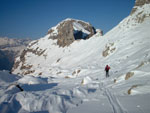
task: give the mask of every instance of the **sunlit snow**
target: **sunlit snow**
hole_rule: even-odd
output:
[[[148,15],[142,23],[137,23],[135,15],[130,15],[121,22],[113,29],[103,36],[100,36],[98,32],[91,39],[77,41],[73,43],[68,47],[60,48],[55,44],[56,42],[50,39],[48,41],[48,35],[40,39],[38,43],[32,47],[35,48],[42,49],[46,48],[45,54],[49,57],[39,56],[34,56],[34,60],[31,56],[34,54],[29,53],[26,63],[30,64],[32,60],[35,71],[32,75],[25,76],[10,74],[6,71],[0,71],[0,112],[3,113],[149,113],[150,109],[149,105],[150,105],[150,49],[150,18]],[[104,69],[107,64],[111,66],[110,73],[110,77],[106,79]],[[143,5],[143,11],[141,14],[150,11],[150,5]],[[82,30],[82,28],[75,24],[75,28]],[[24,91],[22,91],[15,85],[19,85]],[[18,73],[20,69],[16,69],[14,73]],[[142,8],[141,6],[137,12]]]

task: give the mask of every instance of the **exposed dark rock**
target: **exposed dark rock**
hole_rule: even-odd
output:
[[[34,71],[36,70],[28,70],[23,74],[26,75],[32,73],[36,72]]]
[[[24,91],[22,87],[21,89],[21,86],[17,84],[16,87],[20,89],[20,91]]]
[[[25,69],[28,70],[32,68],[32,65],[25,65],[27,66],[24,65],[26,58],[25,60],[25,55],[30,52],[36,55],[41,56],[46,50],[47,49],[43,50],[37,50],[40,48],[36,48],[35,50],[27,48],[28,49],[23,50],[22,54],[20,56],[20,61],[17,61],[15,62],[11,71],[12,72],[18,67],[21,62],[22,64],[20,68],[21,70]],[[29,73],[29,72],[28,71],[28,73]]]
[[[20,70],[24,69],[28,70],[32,68],[32,65],[22,65],[20,69],[22,69]]]

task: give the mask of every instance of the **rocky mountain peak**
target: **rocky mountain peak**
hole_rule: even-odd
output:
[[[136,0],[135,2],[135,6],[143,6],[145,4],[150,4],[150,0]]]
[[[96,33],[96,31],[94,27],[90,24],[86,22],[79,20],[77,20],[68,18],[64,20],[54,27],[53,27],[48,31],[48,35],[49,33],[50,35],[49,39],[57,40],[57,46],[58,44],[61,48],[62,47],[68,46],[76,40],[81,39],[88,39]]]
[[[135,3],[135,4],[131,12],[131,15],[135,13],[137,11],[138,7],[141,7],[146,4],[150,4],[150,0],[136,0]]]

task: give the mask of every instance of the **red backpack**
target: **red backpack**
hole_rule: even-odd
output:
[[[105,69],[105,71],[107,71],[111,68],[107,65]]]

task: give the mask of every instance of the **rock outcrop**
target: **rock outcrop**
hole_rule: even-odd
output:
[[[84,22],[80,20],[71,19],[67,19],[63,21],[56,26],[52,28],[48,31],[48,35],[49,33],[50,35],[49,39],[56,39],[57,41],[57,45],[60,45],[58,46],[62,47],[68,46],[76,40],[81,39],[88,39],[96,33],[96,31],[94,27],[88,23]]]
[[[131,12],[131,15],[135,13],[137,11],[138,7],[141,7],[146,4],[150,4],[150,0],[136,0],[135,3],[135,4]]]
[[[150,0],[136,0],[135,5],[136,6],[143,6],[145,4],[150,4]]]

